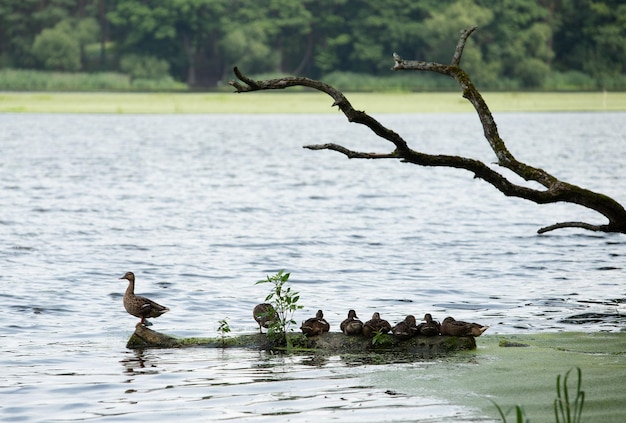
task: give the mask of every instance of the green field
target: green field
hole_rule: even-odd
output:
[[[126,114],[151,113],[155,114],[268,113],[336,113],[337,109],[331,107],[333,100],[326,95],[318,92],[273,92],[233,93],[86,93],[0,92],[0,112],[25,113],[115,113]],[[598,92],[594,93],[483,93],[484,97],[492,112],[532,112],[581,111],[626,111],[626,93]],[[472,106],[458,93],[345,93],[356,109],[372,113],[418,113],[473,112]]]

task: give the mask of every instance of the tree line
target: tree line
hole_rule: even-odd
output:
[[[410,0],[144,0],[0,0],[0,68],[48,70],[67,72],[120,72],[138,79],[172,78],[194,88],[214,88],[230,80],[234,64],[254,75],[301,75],[336,83],[349,90],[350,83],[365,76],[390,77],[391,54],[395,52],[403,57],[447,63],[460,28],[476,25],[480,28],[468,42],[463,64],[480,89],[507,90],[523,89],[626,90],[626,5],[620,0]],[[412,89],[445,89],[446,82],[434,77],[412,80]]]

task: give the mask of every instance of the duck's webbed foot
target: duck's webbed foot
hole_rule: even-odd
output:
[[[140,321],[140,322],[137,323],[136,326],[137,327],[142,325],[148,327],[148,326],[152,326],[154,324],[142,317]]]

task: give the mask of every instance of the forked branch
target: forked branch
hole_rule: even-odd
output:
[[[360,123],[368,127],[377,135],[393,144],[395,148],[391,152],[381,153],[372,153],[354,151],[333,143],[303,146],[312,150],[331,150],[339,152],[350,158],[371,159],[385,159],[392,158],[422,166],[440,166],[464,169],[472,172],[475,176],[488,182],[507,196],[519,197],[540,204],[567,202],[583,206],[596,211],[609,219],[607,224],[591,224],[583,222],[561,222],[539,229],[539,234],[561,228],[580,228],[593,231],[614,232],[626,233],[626,211],[621,204],[607,196],[561,181],[546,171],[518,161],[508,149],[500,136],[494,119],[486,103],[466,72],[459,66],[468,37],[478,28],[473,26],[462,31],[450,65],[432,62],[405,60],[395,53],[393,70],[403,70],[435,72],[455,79],[461,88],[463,95],[474,107],[482,124],[484,136],[497,158],[497,164],[508,169],[527,181],[534,181],[542,185],[545,189],[534,189],[514,183],[479,160],[459,156],[427,154],[411,149],[402,137],[364,112],[355,110],[342,92],[323,82],[302,77],[288,77],[259,81],[255,81],[245,76],[235,67],[234,72],[238,79],[246,85],[236,81],[229,82],[238,92],[242,92],[277,89],[283,89],[294,86],[306,86],[328,94],[334,101],[332,106],[338,106],[350,122]]]

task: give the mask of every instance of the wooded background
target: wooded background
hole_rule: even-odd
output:
[[[118,72],[145,79],[173,78],[196,88],[214,88],[228,82],[234,63],[249,74],[265,77],[292,74],[321,79],[345,89],[350,89],[350,81],[375,76],[395,79],[398,89],[403,89],[401,76],[390,72],[393,52],[410,59],[449,62],[460,28],[478,24],[479,30],[471,38],[462,63],[479,88],[485,90],[543,89],[576,90],[626,90],[626,4],[620,0],[385,0],[121,0],[0,0],[0,69],[33,69],[72,72]],[[432,77],[411,78],[410,90],[455,89],[448,79]]]

